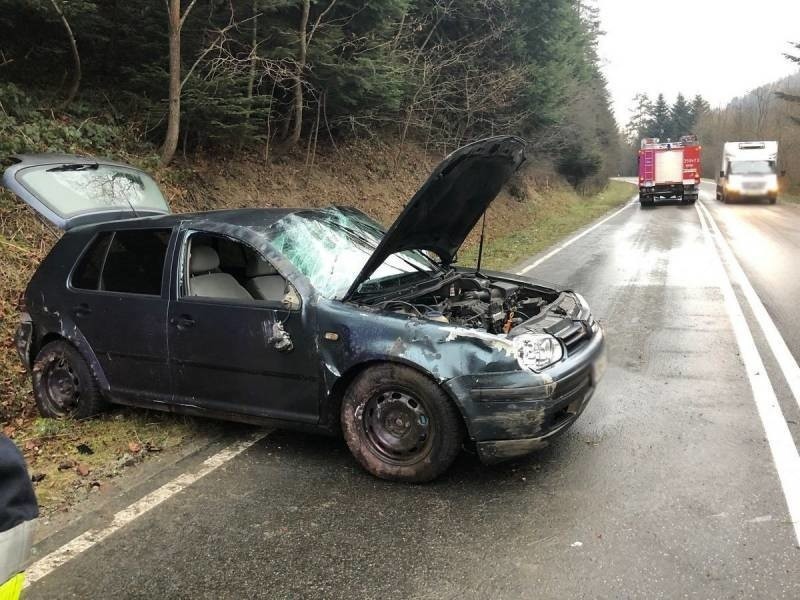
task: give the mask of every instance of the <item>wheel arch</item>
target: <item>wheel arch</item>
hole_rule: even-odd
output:
[[[460,416],[465,431],[469,431],[462,405],[447,386],[443,385],[443,381],[421,365],[394,357],[383,357],[366,360],[355,364],[350,367],[336,379],[330,387],[324,409],[321,415],[321,422],[325,428],[337,434],[341,434],[340,415],[342,401],[347,390],[354,380],[362,373],[370,368],[385,364],[405,366],[421,374],[441,389],[450,402],[455,406]]]
[[[108,380],[93,350],[83,335],[75,327],[74,335],[67,335],[63,332],[53,331],[48,331],[43,333],[36,343],[31,345],[31,366],[43,348],[48,344],[55,341],[63,341],[71,345],[83,358],[86,362],[95,378],[100,391],[104,394],[108,394],[110,388]]]

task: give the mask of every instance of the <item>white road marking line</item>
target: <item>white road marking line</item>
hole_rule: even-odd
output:
[[[579,234],[571,238],[554,249],[531,264],[518,271],[517,274],[522,275],[530,271],[559,252],[585,236],[616,216],[624,210],[635,204],[635,197],[630,200],[622,207],[593,225]]]
[[[701,202],[700,205],[714,233],[714,236],[731,273],[733,281],[738,284],[753,313],[780,368],[799,407],[800,405],[800,367],[792,354],[774,322],[757,294],[716,223],[709,210]]]
[[[268,435],[269,431],[261,431],[242,440],[232,444],[205,460],[196,472],[182,474],[114,515],[110,524],[106,528],[89,530],[68,542],[56,550],[33,563],[25,570],[25,587],[41,579],[54,570],[106,538],[131,522],[229,461]]]
[[[738,347],[750,384],[753,396],[767,439],[785,498],[797,542],[800,545],[800,462],[800,457],[779,404],[774,390],[734,290],[701,209],[696,205],[704,237],[713,257],[712,268],[717,271],[719,284]]]

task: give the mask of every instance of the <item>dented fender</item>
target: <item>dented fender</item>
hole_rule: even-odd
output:
[[[319,349],[324,368],[332,378],[336,378],[358,364],[379,360],[388,360],[412,365],[427,373],[439,384],[466,373],[503,372],[519,368],[511,343],[499,336],[416,317],[320,298],[318,307],[320,338]]]

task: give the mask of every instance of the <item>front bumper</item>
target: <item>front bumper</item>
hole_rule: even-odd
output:
[[[570,427],[583,411],[606,367],[605,342],[602,329],[598,326],[592,336],[560,363],[539,374],[523,370],[498,373],[488,373],[458,377],[446,382],[445,386],[458,403],[465,417],[470,437],[475,443],[481,460],[486,463],[494,463],[524,455],[548,445],[549,441]]]
[[[779,192],[775,191],[771,191],[767,189],[747,190],[742,190],[738,189],[736,190],[726,189],[725,192],[726,198],[731,201],[744,200],[771,199],[777,198]]]

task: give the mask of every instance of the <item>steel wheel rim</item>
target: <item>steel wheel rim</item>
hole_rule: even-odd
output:
[[[80,397],[80,381],[72,366],[66,357],[61,356],[49,364],[42,373],[42,381],[45,397],[53,412],[62,416],[70,414],[77,408]]]
[[[415,396],[404,390],[394,388],[377,392],[365,404],[361,419],[364,437],[375,453],[388,462],[399,465],[415,463],[429,454],[435,431],[435,423],[427,406]]]

